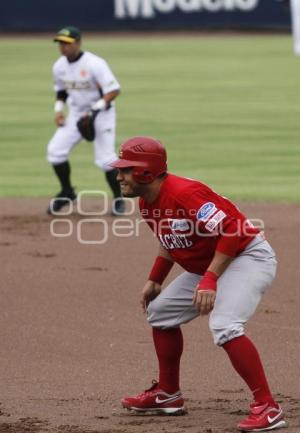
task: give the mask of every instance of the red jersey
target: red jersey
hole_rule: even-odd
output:
[[[233,223],[237,227],[238,243],[238,249],[234,255],[238,255],[259,232],[247,219],[232,202],[216,193],[206,185],[198,181],[191,179],[168,174],[161,186],[158,198],[150,204],[140,197],[139,205],[141,214],[158,238],[163,247],[168,251],[174,261],[180,265],[188,272],[199,274],[203,274],[211,262],[215,253],[217,243],[221,236],[226,236],[226,227]]]

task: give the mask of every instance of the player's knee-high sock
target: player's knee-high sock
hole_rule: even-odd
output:
[[[121,192],[120,185],[116,178],[118,173],[118,169],[114,169],[106,172],[105,173],[106,179],[113,193],[115,199],[121,196]]]
[[[73,190],[70,179],[71,173],[71,169],[70,165],[68,161],[66,161],[60,164],[53,164],[53,168],[59,180],[61,187],[62,191],[67,193]]]
[[[252,392],[256,402],[267,402],[274,403],[273,397],[272,397],[264,371],[258,352],[256,348],[250,339],[243,335],[227,342],[222,346],[227,353],[233,366],[238,373],[245,381]]]
[[[159,363],[159,387],[169,394],[172,394],[179,390],[180,360],[183,349],[183,336],[180,328],[174,328],[166,330],[162,330],[158,328],[153,328],[153,339]]]

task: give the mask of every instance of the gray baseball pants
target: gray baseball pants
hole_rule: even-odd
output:
[[[244,334],[244,325],[254,313],[265,291],[271,284],[275,276],[277,264],[274,251],[266,240],[259,234],[246,248],[242,253],[233,260],[218,280],[216,298],[214,307],[210,315],[209,324],[216,345],[221,345],[235,338]],[[192,320],[201,314],[193,306],[192,302],[195,289],[202,276],[198,274],[183,272],[162,291],[148,306],[148,321],[151,326],[166,329],[177,327]]]

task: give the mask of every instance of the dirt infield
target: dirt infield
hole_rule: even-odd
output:
[[[121,409],[119,401],[123,394],[139,392],[148,387],[152,379],[156,377],[156,360],[152,349],[151,334],[139,305],[139,293],[156,252],[156,242],[148,229],[141,225],[142,236],[121,237],[111,236],[115,219],[106,215],[104,224],[87,220],[94,217],[72,215],[69,222],[55,223],[52,229],[61,234],[73,228],[73,234],[66,237],[55,237],[50,234],[51,220],[45,213],[47,199],[2,199],[0,204],[1,310],[0,322],[1,342],[1,357],[0,432],[14,433],[29,432],[82,433],[227,433],[236,431],[235,425],[246,413],[251,396],[246,387],[233,371],[223,350],[214,346],[207,325],[207,318],[199,318],[183,328],[185,339],[185,350],[182,362],[182,389],[187,400],[188,415],[181,417],[136,416]],[[248,333],[255,341],[263,358],[272,388],[285,409],[289,423],[288,433],[300,433],[300,352],[299,289],[300,271],[299,260],[300,206],[289,204],[250,204],[241,203],[239,207],[251,217],[262,218],[266,224],[266,234],[279,256],[279,270],[275,284],[266,294],[255,316],[248,324]],[[86,244],[78,242],[79,234],[84,241],[101,240],[104,225],[108,234],[108,242],[101,244]],[[97,202],[90,202],[88,210],[97,210]],[[181,269],[175,268],[169,278],[178,274]]]

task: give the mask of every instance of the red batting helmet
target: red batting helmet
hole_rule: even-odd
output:
[[[162,144],[157,140],[150,137],[138,136],[129,139],[122,144],[120,150],[119,159],[110,165],[117,168],[126,168],[133,167],[133,176],[136,182],[141,183],[150,183],[161,174],[167,172],[167,158],[166,151]]]

